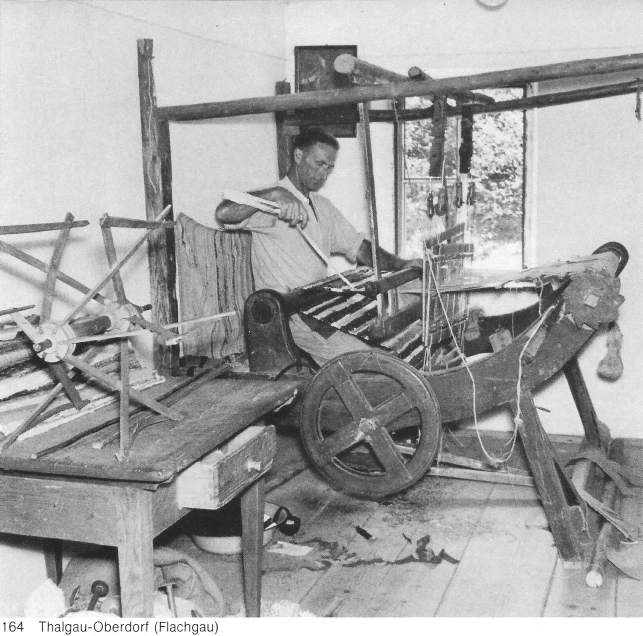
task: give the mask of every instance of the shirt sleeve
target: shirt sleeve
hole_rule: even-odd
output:
[[[344,256],[351,262],[356,262],[358,251],[362,243],[367,237],[362,233],[357,231],[354,227],[334,205],[330,203],[329,208],[332,217],[331,254],[339,254]]]
[[[277,216],[257,211],[249,217],[238,223],[223,223],[223,230],[245,230],[255,232],[261,232],[274,227],[278,220]]]

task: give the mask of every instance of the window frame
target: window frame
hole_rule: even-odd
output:
[[[520,258],[522,269],[530,265],[535,251],[535,172],[534,168],[536,151],[535,143],[536,111],[532,109],[522,109],[522,183],[521,206],[521,254]],[[396,119],[394,125],[393,146],[394,160],[395,236],[396,253],[407,258],[406,249],[406,184],[413,182],[430,182],[431,177],[419,177],[413,176],[407,179],[405,162],[407,157],[405,143],[407,122]],[[513,99],[524,99],[537,93],[537,84],[526,84],[515,88],[522,89],[522,95]],[[456,155],[461,139],[460,130],[461,116],[457,116]],[[405,108],[407,100],[401,99],[393,103],[396,112]],[[473,115],[479,117],[484,112]],[[474,154],[476,140],[474,136]]]

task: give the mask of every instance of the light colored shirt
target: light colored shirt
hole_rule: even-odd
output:
[[[253,232],[252,249],[252,267],[256,290],[267,288],[283,292],[312,283],[327,276],[327,266],[295,228],[271,214],[258,211],[240,223],[224,225],[225,229],[241,229]],[[314,211],[306,197],[286,177],[274,185],[287,189],[296,197],[308,211],[309,219],[304,231],[320,248],[327,257],[333,254],[343,255],[351,262],[355,262],[358,250],[366,236],[358,232],[353,226],[327,198],[315,192],[310,193]]]

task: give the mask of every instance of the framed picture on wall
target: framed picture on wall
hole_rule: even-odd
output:
[[[357,56],[357,45],[327,45],[325,46],[298,46],[294,48],[295,60],[295,92],[303,92],[325,90],[351,87],[352,83],[350,77],[334,71],[334,61],[339,55],[346,54]],[[356,137],[357,106],[353,104],[323,108],[302,110],[297,113],[301,116],[302,125],[319,125],[338,137]]]

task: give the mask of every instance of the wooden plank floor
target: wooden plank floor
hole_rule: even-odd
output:
[[[307,466],[295,435],[280,434],[278,457],[275,468],[269,475],[267,500],[285,506],[302,519],[301,531],[291,538],[279,533],[272,539],[313,548],[306,557],[284,557],[265,550],[263,585],[264,614],[287,606],[319,616],[360,617],[643,617],[643,582],[631,579],[609,564],[602,588],[592,589],[585,584],[585,569],[563,569],[535,489],[427,476],[407,491],[382,502],[364,500],[337,491]],[[173,545],[198,559],[210,570],[226,597],[229,615],[239,614],[242,606],[240,558],[208,555],[198,550],[187,536],[178,536]],[[622,504],[622,514],[630,523],[643,531],[643,488]],[[442,550],[459,562],[429,563],[417,560],[417,541],[429,536],[428,546],[437,554]],[[628,448],[628,465],[643,466],[643,443]],[[559,438],[556,443],[562,455],[579,443],[577,439]],[[373,536],[368,540],[356,531],[357,525]],[[460,452],[475,442],[459,440]]]

